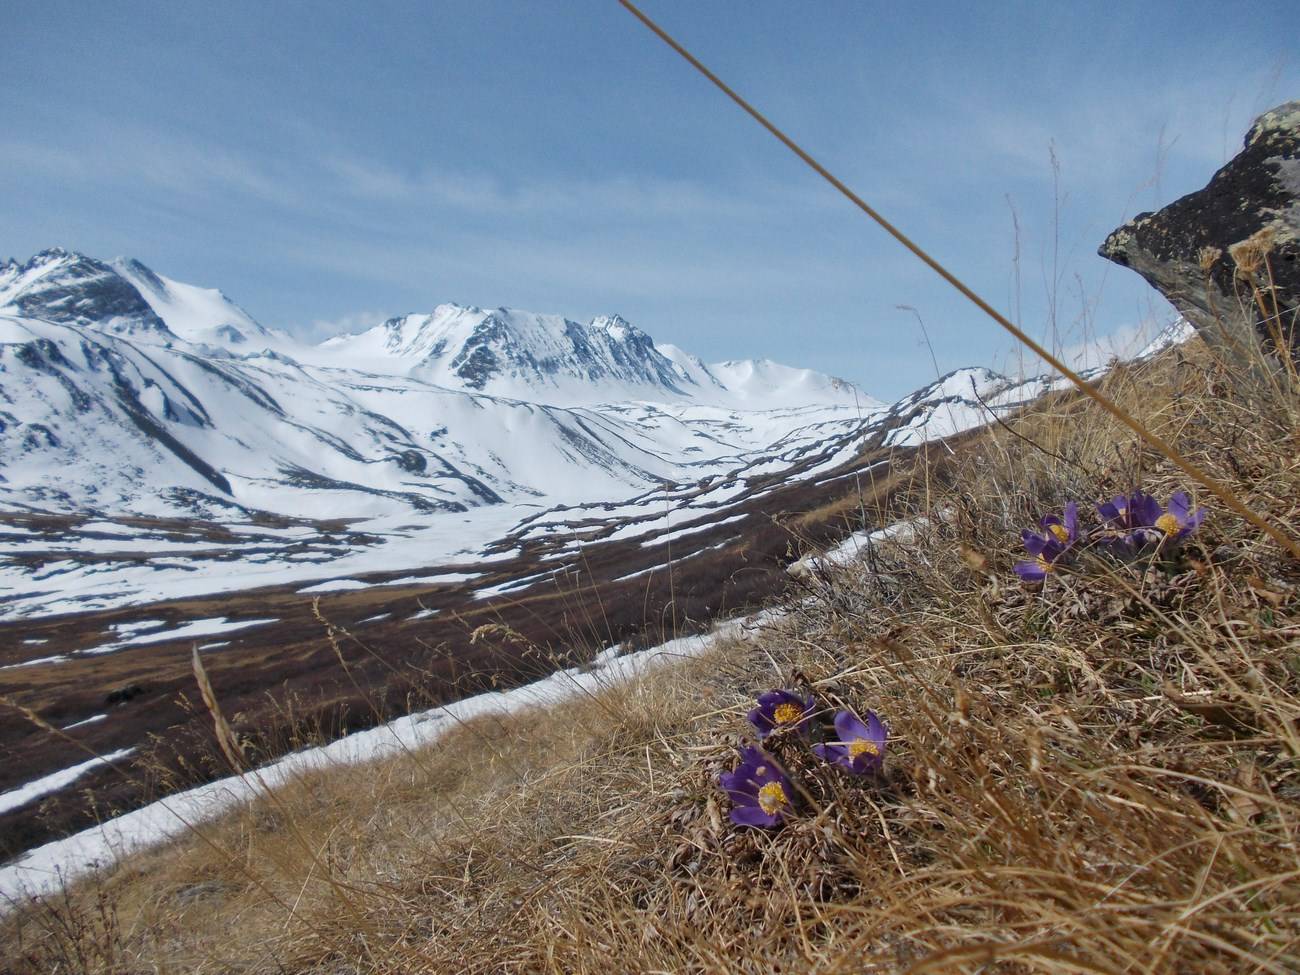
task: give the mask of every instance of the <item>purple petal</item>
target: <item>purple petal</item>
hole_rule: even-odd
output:
[[[850,763],[849,768],[852,773],[858,775],[864,775],[878,771],[883,765],[883,756],[873,756],[865,753],[858,756]]]
[[[1115,543],[1118,549],[1126,551],[1131,554],[1135,554],[1146,545],[1146,535],[1141,529],[1134,531],[1126,532],[1116,539]]]
[[[730,815],[732,822],[738,825],[769,827],[775,826],[779,820],[779,815],[764,813],[761,808],[756,805],[737,806],[732,809]]]
[[[853,761],[849,756],[847,750],[847,746],[836,744],[832,745],[828,745],[818,754],[827,761],[847,769],[852,769]]]
[[[1122,543],[1132,554],[1162,540],[1166,536],[1162,534],[1156,535],[1144,528],[1138,528],[1122,536]]]
[[[1046,576],[1046,572],[1037,561],[1017,561],[1014,566],[1014,570],[1025,582],[1035,582],[1044,580]]]
[[[1037,556],[1041,555],[1048,543],[1047,539],[1039,535],[1025,531],[1022,536],[1024,546],[1030,555]]]
[[[1154,496],[1148,495],[1137,491],[1133,496],[1131,508],[1131,526],[1135,528],[1153,526],[1162,513],[1161,506]]]
[[[847,746],[839,743],[819,743],[813,745],[811,750],[818,757],[829,762],[838,762],[845,758],[847,754]]]
[[[1172,495],[1167,509],[1170,514],[1174,515],[1180,526],[1185,526],[1189,520],[1190,508],[1190,499],[1187,493],[1179,491]]]
[[[846,710],[838,711],[834,718],[834,726],[841,742],[846,743],[861,739],[870,739],[871,735],[870,729],[852,713]]]
[[[867,719],[866,724],[868,733],[867,737],[883,750],[883,746],[887,740],[888,734],[887,728],[880,720],[874,711],[869,710],[867,713]]]
[[[1070,540],[1074,540],[1078,534],[1078,506],[1077,502],[1071,501],[1066,504],[1064,511],[1064,525],[1068,533]]]
[[[724,781],[720,776],[719,781],[720,787],[735,801],[752,801],[758,790],[758,786],[744,775],[736,774]]]
[[[770,734],[773,728],[773,724],[770,718],[761,707],[756,707],[747,714],[747,719],[751,725],[755,727],[761,737],[765,737]]]
[[[1126,501],[1123,497],[1117,496],[1110,502],[1097,505],[1097,510],[1100,516],[1107,522],[1117,521],[1122,518],[1122,514],[1126,507]]]

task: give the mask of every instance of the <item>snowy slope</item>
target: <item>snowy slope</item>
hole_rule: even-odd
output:
[[[364,333],[307,346],[262,326],[219,292],[172,281],[131,260],[105,262],[57,249],[0,266],[0,505],[41,510],[159,514],[235,514],[252,509],[320,517],[366,517],[401,511],[455,511],[523,499],[570,503],[622,497],[658,483],[717,473],[815,423],[836,419],[847,430],[879,406],[839,380],[766,362],[736,362],[710,367],[675,348],[658,349],[648,335],[615,315],[581,325],[558,316],[442,305],[427,315],[404,315]]]
[[[202,288],[172,280],[154,272],[136,260],[118,258],[110,264],[113,270],[133,286],[157,316],[167,324],[169,331],[186,342],[244,352],[291,343],[287,337],[264,328],[218,290]]]
[[[170,281],[131,261],[104,262],[58,250],[0,265],[0,511],[90,515],[95,529],[0,530],[0,620],[274,585],[314,584],[380,572],[412,572],[437,565],[486,564],[540,539],[581,539],[601,524],[606,538],[652,540],[693,517],[724,518],[728,505],[785,477],[817,477],[869,449],[912,446],[977,426],[1063,384],[1063,380],[1012,380],[985,369],[960,369],[886,407],[832,377],[761,360],[708,364],[611,316],[583,326],[558,316],[442,305],[428,315],[403,316],[363,333],[308,346],[260,325],[218,292]],[[121,518],[132,514],[193,520],[195,541],[175,527],[159,534]],[[297,526],[278,536],[262,512],[285,515]],[[350,522],[342,536],[322,518]]]
[[[489,310],[444,303],[427,315],[403,315],[363,333],[331,338],[304,356],[317,365],[348,364],[372,373],[406,376],[438,386],[561,406],[588,405],[634,401],[691,402],[756,410],[807,404],[845,404],[853,402],[853,388],[839,379],[762,360],[732,361],[710,366],[672,345],[656,345],[651,337],[619,316],[600,316],[585,325],[561,317],[503,308]],[[879,405],[858,392],[860,403]]]

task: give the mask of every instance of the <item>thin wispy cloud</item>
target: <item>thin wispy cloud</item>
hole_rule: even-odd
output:
[[[755,218],[796,207],[807,209],[829,207],[834,201],[824,193],[813,192],[807,183],[794,186],[766,183],[724,187],[696,181],[614,172],[599,177],[580,179],[534,179],[525,173],[510,181],[489,175],[425,168],[409,173],[370,159],[333,157],[324,164],[324,173],[337,179],[339,189],[355,199],[449,208],[488,215],[504,215],[562,213],[617,218]]]

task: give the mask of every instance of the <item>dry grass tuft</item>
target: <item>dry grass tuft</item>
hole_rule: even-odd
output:
[[[1216,509],[1175,565],[1122,565],[1090,553],[1031,592],[1011,573],[1021,530],[1071,499],[1090,504],[1139,486],[1162,498],[1191,486],[1089,402],[1060,394],[969,441],[939,474],[927,471],[882,519],[918,518],[912,531],[874,549],[871,563],[801,581],[782,620],[753,638],[543,713],[474,720],[426,750],[374,765],[312,774],[271,799],[203,828],[205,837],[135,858],[104,878],[28,908],[5,929],[15,972],[848,972],[1286,972],[1300,969],[1300,601],[1300,567],[1230,513]],[[1197,343],[1110,373],[1104,390],[1276,525],[1294,533],[1300,485],[1296,390],[1283,372],[1255,384]],[[732,827],[716,775],[732,766],[754,694],[778,686],[810,689],[825,708],[875,709],[892,728],[886,779],[867,783],[815,762],[796,739],[771,746],[801,787],[800,814],[776,832]]]

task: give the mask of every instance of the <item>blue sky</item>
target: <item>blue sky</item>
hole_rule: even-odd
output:
[[[40,3],[9,14],[0,37],[0,256],[24,257],[55,244],[102,257],[134,256],[172,278],[220,288],[264,323],[314,337],[448,302],[559,312],[577,320],[612,311],[708,360],[763,356],[840,375],[887,399],[934,378],[912,306],[924,321],[940,370],[967,364],[1006,365],[1011,344],[1001,332],[829,189],[611,0],[556,2],[172,3]],[[1222,3],[1065,4],[690,2],[645,1],[644,8],[864,196],[999,307],[1067,347],[1167,316],[1167,308],[1131,273],[1096,258],[1096,246],[1123,219],[1200,187],[1236,149],[1251,117],[1300,93],[1294,14],[1268,3],[1235,17]]]

